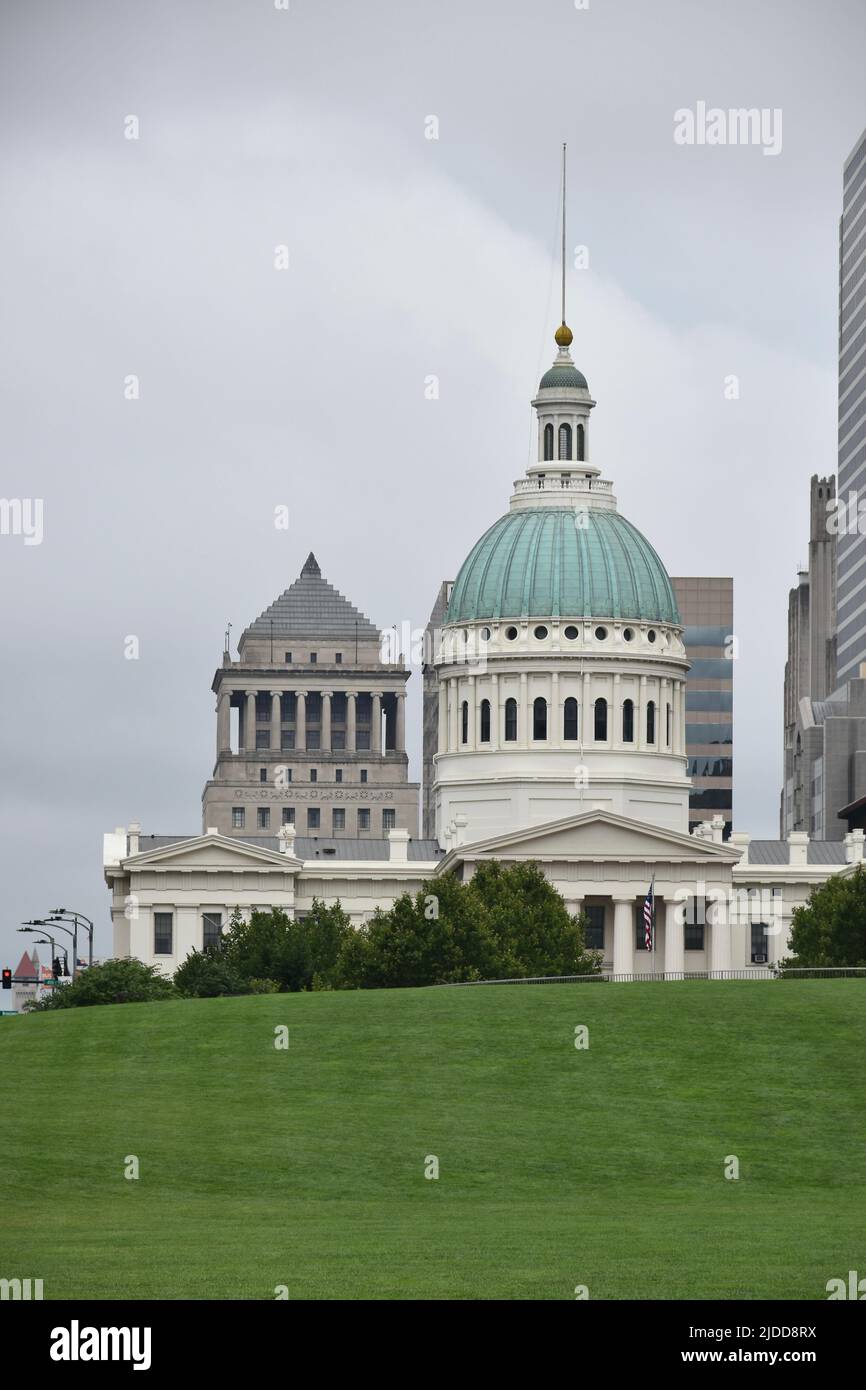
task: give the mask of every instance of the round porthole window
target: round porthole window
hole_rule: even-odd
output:
[[[573,625],[565,626],[564,635],[567,640],[572,641],[576,640],[579,636],[579,632],[577,627]]]
[[[655,630],[648,630],[647,638],[650,643],[655,643],[657,635]]]
[[[534,630],[534,635],[536,639],[541,641],[546,639],[548,636],[548,630],[546,626],[542,625],[537,625]]]
[[[506,628],[505,635],[508,641],[514,641],[518,635],[518,629],[514,626],[510,626]]]
[[[626,627],[623,632],[623,637],[625,641],[629,642],[633,640],[634,634],[633,629]]]
[[[489,627],[483,627],[480,632],[481,640],[485,642],[489,642],[491,635],[491,631]]]
[[[595,630],[595,636],[597,640],[602,641],[606,639],[608,635],[607,629],[603,626],[598,626]]]

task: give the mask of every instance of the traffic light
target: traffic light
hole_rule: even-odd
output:
[[[56,957],[53,960],[53,975],[56,982],[63,976],[63,970],[60,958]]]
[[[2,989],[11,989],[12,985],[12,972],[10,968],[2,968]]]

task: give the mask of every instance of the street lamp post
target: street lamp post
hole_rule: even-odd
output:
[[[64,967],[67,977],[69,973],[68,962],[68,949],[62,945],[58,945],[57,941],[46,932],[44,938],[37,938],[36,944],[50,944],[52,948],[52,971],[54,974],[54,964],[57,959],[57,951],[62,952],[64,957]]]
[[[71,979],[75,980],[77,973],[77,924],[72,930],[51,919],[32,919],[18,928],[19,931],[32,931],[37,928],[44,932],[51,926],[63,931],[73,938],[73,962]]]
[[[87,916],[74,910],[63,907],[56,909],[51,909],[52,919],[74,920],[77,928],[79,920],[84,924],[89,936],[89,966],[93,966],[93,938],[94,924]]]

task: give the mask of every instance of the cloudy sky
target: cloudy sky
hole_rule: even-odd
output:
[[[575,356],[597,400],[592,457],[615,482],[621,510],[646,533],[673,574],[733,574],[740,656],[735,674],[735,826],[766,837],[777,833],[787,592],[806,553],[809,475],[834,471],[837,238],[842,163],[866,122],[862,82],[866,13],[860,0],[734,0],[723,6],[695,0],[445,0],[291,0],[287,11],[265,0],[5,0],[0,15],[2,139],[2,496],[44,500],[42,544],[0,535],[4,640],[0,745],[1,963],[17,964],[17,922],[64,902],[98,919],[97,951],[109,952],[108,895],[101,878],[101,833],[137,818],[148,832],[198,832],[201,788],[213,765],[215,724],[210,683],[229,619],[238,632],[296,577],[311,548],[329,579],[380,625],[424,623],[439,584],[498,515],[530,455],[530,396],[554,349],[559,145],[570,147],[569,246],[587,246],[590,266],[568,275]],[[781,111],[782,147],[678,145],[673,112],[700,103]],[[408,733],[419,771],[420,701],[416,675]],[[290,507],[289,531],[274,529],[274,508]],[[440,378],[439,400],[424,399],[428,374]],[[288,246],[288,270],[274,268],[274,247]],[[125,399],[124,381],[138,376],[140,399]],[[727,376],[739,378],[739,400],[725,399]],[[128,637],[138,638],[139,659],[124,658]]]

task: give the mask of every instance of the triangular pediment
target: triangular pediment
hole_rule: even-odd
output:
[[[450,851],[440,865],[441,870],[452,868],[455,863],[465,859],[494,858],[517,859],[554,858],[616,862],[630,859],[644,861],[716,861],[722,864],[733,864],[739,861],[741,850],[670,830],[650,825],[603,811],[589,812],[464,845]]]
[[[124,867],[139,868],[154,867],[202,869],[252,869],[270,867],[299,872],[303,863],[294,856],[219,835],[203,835],[171,843],[125,859]]]

